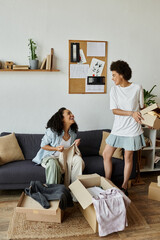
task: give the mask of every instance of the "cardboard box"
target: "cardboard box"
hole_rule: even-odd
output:
[[[105,190],[113,187],[117,187],[109,180],[104,179],[106,178],[100,176],[97,174],[91,174],[89,175],[84,175],[78,176],[78,179],[70,185],[69,186],[69,187],[76,198],[80,204],[80,209],[82,213],[86,219],[93,230],[94,232],[98,232],[98,224],[96,218],[96,214],[92,201],[92,196],[88,191],[86,188],[97,186],[99,186],[103,188]]]
[[[144,124],[148,126],[153,127],[155,129],[160,129],[160,109],[158,105],[159,104],[154,103],[156,104],[150,105],[152,106],[147,107],[139,112],[141,113],[143,118],[145,119],[141,121],[143,125]]]
[[[19,200],[16,208],[15,211],[18,212],[26,214],[26,220],[34,221],[51,222],[61,223],[63,218],[63,212],[59,207],[59,201],[50,201],[50,206],[52,206],[48,209],[43,208],[39,203],[30,197],[28,196],[23,192]]]
[[[157,179],[157,186],[160,187],[160,176],[158,176]]]
[[[151,182],[150,186],[149,184],[148,198],[154,200],[160,201],[160,188],[157,183],[153,182]]]

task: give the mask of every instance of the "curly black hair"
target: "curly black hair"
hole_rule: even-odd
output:
[[[61,134],[63,130],[64,125],[63,124],[63,114],[64,110],[67,110],[65,109],[67,108],[63,107],[61,108],[51,117],[47,123],[47,127],[45,128],[51,128],[52,131],[55,131],[59,134],[57,135],[61,135]],[[76,122],[74,122],[71,126],[71,128],[70,126],[71,130],[75,132],[76,134],[78,130],[78,126]]]
[[[132,75],[132,71],[130,67],[127,62],[121,60],[117,60],[119,61],[112,62],[110,68],[111,71],[115,71],[119,74],[123,76],[124,79],[128,81],[129,80],[131,79]]]

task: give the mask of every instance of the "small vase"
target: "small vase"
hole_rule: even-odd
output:
[[[38,69],[38,64],[39,60],[31,60],[30,58],[29,62],[30,66],[30,69]]]

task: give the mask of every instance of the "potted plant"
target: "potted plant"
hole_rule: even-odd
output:
[[[30,65],[30,69],[38,69],[38,62],[37,57],[38,59],[36,52],[37,46],[35,42],[31,39],[29,39],[29,44],[28,44],[30,51],[29,61]]]
[[[144,106],[146,107],[151,105],[155,103],[155,99],[154,98],[158,96],[156,95],[151,94],[151,93],[156,86],[155,84],[151,89],[152,90],[148,91],[144,89],[143,88],[144,98]]]

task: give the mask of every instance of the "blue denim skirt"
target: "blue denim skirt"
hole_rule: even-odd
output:
[[[125,150],[132,151],[136,151],[141,149],[146,146],[145,141],[143,134],[134,137],[120,136],[119,136],[111,134],[107,137],[106,142],[107,144],[114,147],[119,148],[124,148]]]

